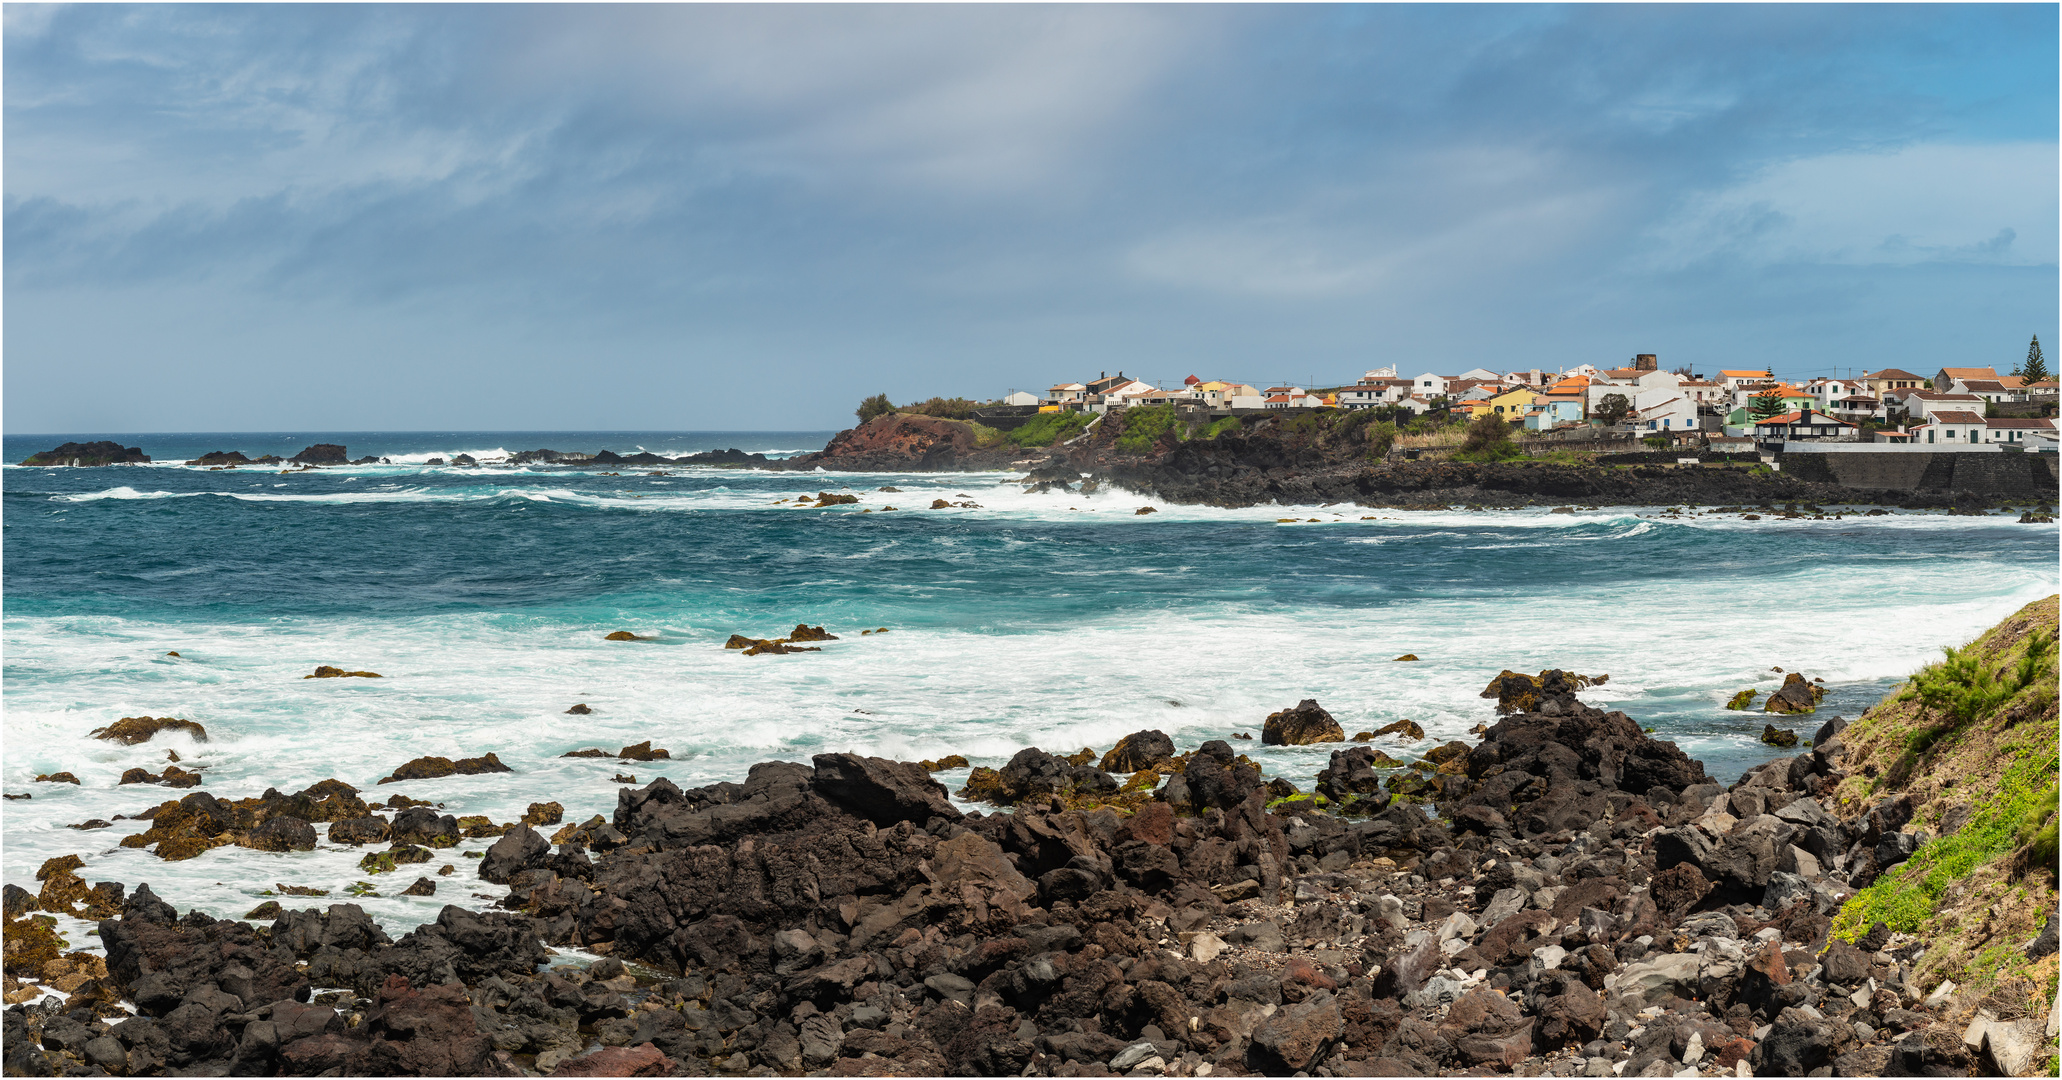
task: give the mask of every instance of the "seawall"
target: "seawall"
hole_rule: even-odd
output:
[[[1969,493],[1996,498],[2055,500],[2061,475],[2055,455],[2035,453],[1978,453],[1944,452],[1875,453],[1791,452],[1779,456],[1783,473],[1796,479],[1866,490],[1911,492],[1926,491]]]

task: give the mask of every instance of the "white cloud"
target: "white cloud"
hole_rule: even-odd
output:
[[[742,169],[838,182],[878,179],[959,191],[1014,191],[1055,180],[1134,116],[1143,93],[1177,63],[1194,63],[1223,20],[1192,10],[1176,14],[1148,7],[956,7],[631,5],[602,12],[586,7],[561,23],[548,12],[497,65],[506,87],[598,83],[623,87],[617,107],[680,122]]]
[[[1643,259],[1649,269],[1677,269],[1717,257],[1753,264],[1907,265],[1926,262],[1962,262],[2025,266],[2054,265],[2058,255],[2057,145],[2030,142],[1987,145],[1916,145],[1885,153],[1844,153],[1801,159],[1772,166],[1734,187],[1692,199],[1649,234],[1654,247]]]
[[[1588,245],[1626,195],[1622,181],[1595,172],[1559,153],[1522,147],[1462,144],[1390,159],[1379,177],[1358,188],[1325,190],[1302,199],[1293,210],[1246,218],[1188,223],[1143,238],[1123,253],[1123,268],[1143,280],[1215,292],[1269,296],[1324,296],[1425,290],[1527,270]]]

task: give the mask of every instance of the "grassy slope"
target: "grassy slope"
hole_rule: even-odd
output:
[[[2030,644],[2057,631],[2057,597],[2027,605],[1957,653],[1976,662],[2004,685],[1958,717],[1924,702],[1918,689],[1953,671],[1954,654],[1927,669],[1867,712],[1844,732],[1847,777],[1835,792],[1836,812],[1850,818],[1888,796],[1908,794],[1916,808],[1912,824],[1932,837],[1913,857],[1849,901],[1835,921],[1835,935],[1851,940],[1880,919],[1892,928],[1930,939],[1915,973],[1923,987],[1951,978],[1962,988],[1962,1009],[1984,1006],[2023,1015],[2045,1015],[2057,990],[2057,956],[2028,962],[2022,950],[2057,908],[2054,850],[2058,735],[2057,679],[2054,649],[2037,655],[2029,683],[2015,691]],[[1940,836],[1950,810],[1967,808],[1968,820],[1953,836]]]

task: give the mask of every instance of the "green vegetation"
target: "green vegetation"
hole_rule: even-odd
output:
[[[1630,400],[1623,394],[1613,393],[1602,396],[1591,415],[1607,426],[1615,425],[1633,412]]]
[[[1213,439],[1224,433],[1240,431],[1243,425],[1237,416],[1228,416],[1216,420],[1201,428],[1195,433],[1194,438],[1205,439]]]
[[[1907,750],[1921,754],[1939,735],[1987,716],[2033,683],[2056,664],[2056,637],[2037,629],[2028,633],[2023,653],[2015,666],[1993,672],[1978,654],[1973,644],[1962,649],[1945,648],[1943,662],[1926,668],[1914,676],[1898,700],[1916,700],[1928,710],[1941,714],[1944,719],[1921,741],[1922,732],[1916,731],[1907,738]]]
[[[2032,338],[2025,362],[2010,374],[2024,378],[2029,383],[2047,380],[2052,377],[2046,365],[2037,335]]]
[[[1879,780],[1882,787],[1898,789],[1930,756],[1938,769],[1967,770],[1997,764],[2001,776],[1963,776],[1974,795],[1969,822],[1953,835],[1931,840],[1848,902],[1835,920],[1834,933],[1850,942],[1879,920],[1901,932],[1942,931],[1935,918],[1948,893],[1983,867],[2013,855],[2014,876],[2039,867],[2052,875],[2057,854],[2058,760],[2053,705],[2058,645],[2054,631],[2032,626],[2012,647],[1999,647],[1990,636],[1959,649],[1947,649],[1943,660],[1915,674],[1903,691],[1879,706],[1878,724],[1904,714],[1885,707],[1918,705],[1916,721],[1907,731],[1893,726],[1873,734],[1851,728],[1847,735],[1891,740],[1886,748],[1898,751],[1896,764]],[[1988,979],[2017,963],[2016,954],[1981,950],[1970,959],[1967,972]],[[2045,712],[2045,723],[2027,722]]]
[[[976,409],[986,407],[987,403],[977,402],[962,397],[944,398],[935,396],[922,402],[899,407],[899,412],[963,421],[971,420]]]
[[[1388,421],[1380,421],[1368,426],[1365,433],[1368,447],[1367,458],[1378,459],[1385,457],[1394,445],[1398,434],[1397,425]]]
[[[1461,448],[1452,455],[1455,461],[1491,462],[1523,457],[1525,453],[1511,442],[1509,425],[1499,416],[1492,413],[1485,413],[1469,423]]]
[[[1670,441],[1665,435],[1651,435],[1642,440],[1643,444],[1651,449],[1660,450],[1665,449],[1670,445]]]
[[[1081,432],[1092,419],[1088,414],[1076,412],[1053,412],[1039,414],[1027,423],[1007,433],[1008,440],[1020,447],[1044,447],[1073,438]]]
[[[2055,773],[2059,763],[2052,743],[2041,753],[2029,748],[2007,769],[2001,789],[1957,834],[1929,842],[1849,901],[1836,918],[1834,934],[1851,942],[1879,920],[1898,932],[1917,933],[1929,927],[1943,893],[1982,865],[2016,850],[2021,823],[2031,818],[2052,825],[2056,811]]]
[[[1750,415],[1753,420],[1762,421],[1785,413],[1784,400],[1780,394],[1772,389],[1756,395],[1750,401]]]
[[[1128,408],[1121,413],[1123,429],[1115,444],[1116,449],[1129,453],[1143,453],[1149,450],[1163,433],[1175,427],[1178,419],[1173,405],[1160,405]]]
[[[1556,449],[1534,457],[1535,462],[1561,465],[1580,466],[1594,465],[1596,457],[1595,452],[1564,449]]]
[[[864,399],[856,411],[856,415],[862,425],[878,417],[895,411],[885,394],[876,394]]]

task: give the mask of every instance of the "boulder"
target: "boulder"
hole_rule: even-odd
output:
[[[1307,745],[1325,742],[1345,742],[1345,733],[1338,723],[1313,699],[1305,699],[1293,708],[1279,711],[1267,717],[1263,728],[1262,743],[1269,745]]]
[[[1158,730],[1143,730],[1123,737],[1101,760],[1100,767],[1103,771],[1114,773],[1131,773],[1148,769],[1155,769],[1175,756],[1174,744],[1170,738]]]
[[[1280,1008],[1253,1031],[1250,1055],[1251,1065],[1265,1073],[1277,1075],[1302,1071],[1324,1058],[1346,1029],[1336,995],[1329,991],[1319,991],[1299,1003]]]
[[[1814,712],[1818,703],[1823,699],[1825,692],[1823,688],[1808,681],[1800,673],[1790,672],[1786,676],[1782,687],[1770,694],[1763,707],[1764,712],[1784,714],[1798,714]]]
[[[522,827],[508,830],[490,847],[480,862],[478,875],[481,879],[498,884],[505,884],[517,873],[543,867],[551,855],[551,847],[544,837],[532,828]]]
[[[501,763],[497,756],[491,752],[480,757],[453,759],[431,756],[414,759],[397,768],[393,774],[379,780],[379,784],[413,780],[439,778],[452,775],[473,775],[491,773],[505,773],[514,771]]]
[[[380,674],[369,671],[351,671],[328,665],[321,665],[316,668],[314,673],[303,677],[305,679],[322,679],[348,677],[371,678],[382,678]]]
[[[1766,724],[1759,740],[1766,744],[1783,748],[1789,748],[1797,745],[1798,737],[1794,731],[1777,729],[1771,724]]]
[[[90,737],[132,745],[148,741],[161,731],[173,731],[186,733],[198,742],[208,741],[204,726],[196,722],[166,717],[144,717],[122,718],[113,724],[91,731]]]
[[[1423,728],[1414,721],[1403,719],[1379,728],[1371,733],[1371,737],[1380,737],[1394,735],[1400,738],[1413,741],[1423,740],[1426,736]]]
[[[957,822],[963,815],[950,804],[947,791],[918,764],[845,753],[814,755],[811,787],[827,800],[884,828],[906,820],[922,824],[936,818]]]

